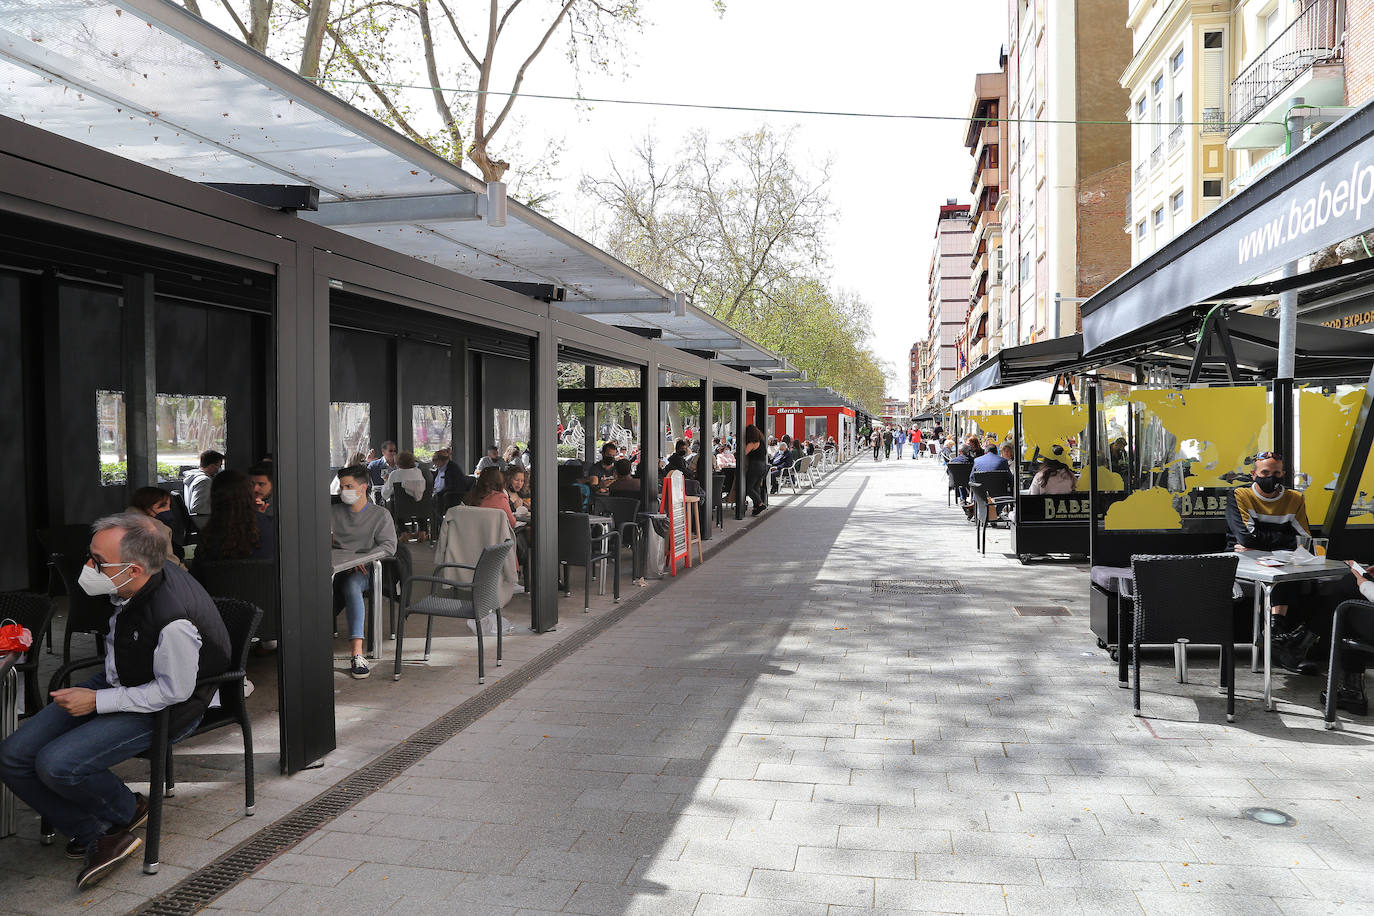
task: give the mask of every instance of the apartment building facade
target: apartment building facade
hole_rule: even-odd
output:
[[[1078,326],[1077,300],[1091,295],[1131,265],[1131,247],[1121,232],[1131,185],[1131,139],[1129,125],[1120,124],[1128,96],[1117,80],[1131,58],[1131,35],[1127,28],[1127,0],[1009,0],[1009,30],[1006,68],[1009,134],[1003,157],[1009,177],[999,207],[1005,253],[1004,291],[1006,315],[1011,327],[1003,342],[1021,344],[1074,333]]]
[[[1130,98],[1129,118],[1133,122],[1131,215],[1124,228],[1131,238],[1133,264],[1140,262],[1233,195],[1273,168],[1290,152],[1290,139],[1284,126],[1293,100],[1332,111],[1308,124],[1296,142],[1308,141],[1340,117],[1342,108],[1356,107],[1374,97],[1374,0],[1132,0],[1128,21],[1133,35],[1133,57],[1120,79]]]
[[[961,360],[971,370],[999,351],[1012,325],[1008,320],[1002,286],[1004,263],[1000,202],[1007,189],[1007,173],[1003,162],[1009,126],[1003,115],[1007,104],[1006,53],[1000,59],[1001,71],[976,75],[965,144],[974,161],[971,189],[973,199],[970,214],[972,228],[971,295],[963,332],[957,347]]]
[[[941,412],[949,406],[949,393],[957,379],[968,371],[967,365],[959,365],[958,344],[969,308],[972,246],[972,226],[970,222],[970,206],[951,200],[939,207],[933,239],[931,262],[928,274],[928,296],[927,330],[921,368],[922,412]]]
[[[908,396],[909,409],[912,416],[919,414],[922,401],[921,371],[922,359],[922,342],[918,341],[911,346],[909,353],[908,366],[909,377]]]

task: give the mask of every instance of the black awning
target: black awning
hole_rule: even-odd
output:
[[[1122,338],[1210,302],[1315,251],[1374,228],[1374,105],[1373,101],[1347,117],[1184,232],[1181,236],[1107,285],[1083,304],[1083,338],[1088,353],[1115,346]]]
[[[1295,377],[1300,379],[1366,378],[1374,362],[1374,335],[1300,322],[1297,326],[1295,354]],[[1143,365],[1166,366],[1186,371],[1196,357],[1199,335],[1211,309],[1194,308],[1111,342],[1111,361]],[[1237,380],[1260,380],[1273,378],[1277,369],[1279,325],[1278,319],[1232,311],[1224,314],[1224,321],[1236,358]],[[1199,381],[1225,381],[1229,377],[1220,361],[1220,347],[1212,346],[1215,361],[1205,365]]]
[[[1075,371],[1082,359],[1082,335],[1074,335],[1003,349],[956,383],[951,390],[950,403],[957,403],[981,391],[996,387],[1004,387],[1055,376],[1066,371]]]

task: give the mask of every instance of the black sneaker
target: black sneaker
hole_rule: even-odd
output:
[[[1291,672],[1302,674],[1316,673],[1317,667],[1315,662],[1309,662],[1307,657],[1309,652],[1319,641],[1320,637],[1303,626],[1299,626],[1289,633],[1284,640],[1276,643],[1277,661],[1282,668]]]
[[[350,667],[350,675],[355,679],[366,679],[370,674],[370,669],[365,659],[362,655],[355,655],[352,659]]]
[[[124,829],[101,837],[90,844],[85,851],[83,866],[77,877],[77,889],[82,890],[95,885],[123,861],[139,849],[143,845],[143,840]]]

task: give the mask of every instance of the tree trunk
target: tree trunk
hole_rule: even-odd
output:
[[[269,0],[250,0],[249,46],[260,53],[266,54],[268,42],[270,13],[270,7]]]
[[[319,77],[319,68],[322,46],[331,6],[330,0],[309,0],[309,10],[299,71],[300,75],[312,79]]]

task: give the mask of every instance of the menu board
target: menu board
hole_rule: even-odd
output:
[[[681,471],[671,471],[664,480],[659,511],[667,515],[669,524],[669,534],[666,544],[666,561],[672,575],[676,575],[679,559],[685,559],[686,565],[690,567],[690,558],[685,507],[685,482]]]

